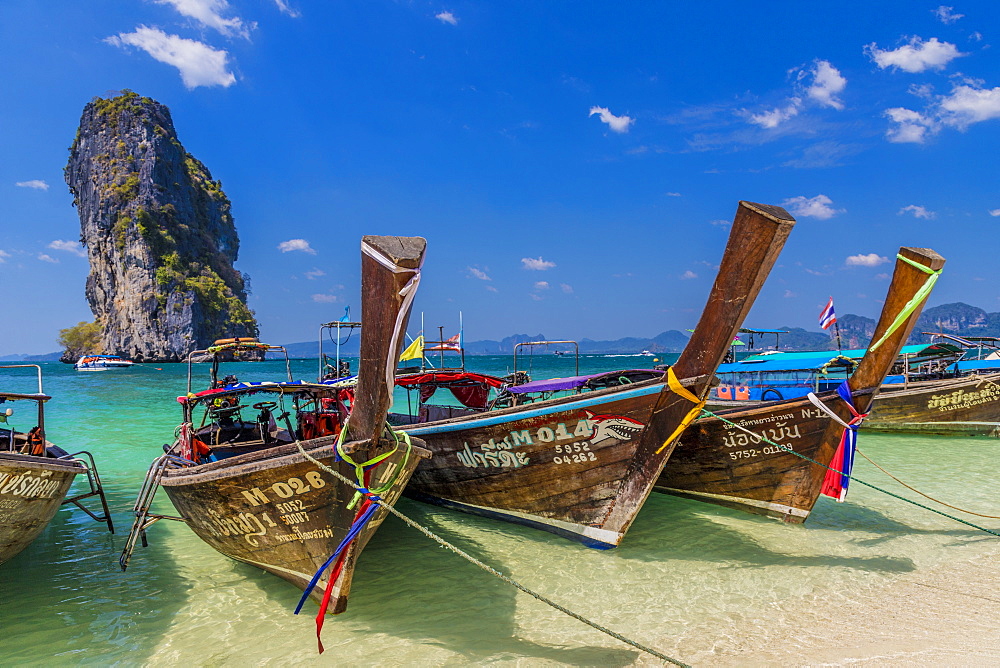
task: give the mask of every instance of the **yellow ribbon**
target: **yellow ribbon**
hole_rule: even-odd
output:
[[[672,392],[685,399],[694,403],[695,405],[685,416],[671,435],[665,440],[663,444],[656,452],[656,455],[660,453],[682,433],[697,417],[706,403],[706,400],[700,399],[681,384],[673,371],[672,367],[667,367],[667,382],[668,386]]]

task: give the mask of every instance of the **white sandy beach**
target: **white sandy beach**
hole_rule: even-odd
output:
[[[1000,553],[1000,543],[996,548],[972,559],[902,576],[893,582],[828,605],[819,602],[806,615],[783,609],[785,619],[802,619],[799,625],[788,624],[765,637],[759,635],[742,641],[717,644],[714,650],[699,657],[688,657],[696,665],[719,666],[776,665],[790,666],[857,665],[943,666],[1000,665],[1000,597],[996,558]]]

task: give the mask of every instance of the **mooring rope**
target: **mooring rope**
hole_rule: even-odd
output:
[[[467,553],[401,513],[391,505],[381,499],[373,498],[374,502],[413,528],[466,560],[510,585],[563,613],[611,637],[673,665],[690,668],[687,664],[666,655],[603,626],[573,611],[530,589]],[[360,491],[356,484],[334,469],[324,464],[306,452],[297,439],[296,444],[301,454],[307,459],[342,482]]]
[[[796,451],[792,447],[779,444],[765,437],[710,411],[703,409],[702,416],[714,417],[736,428],[760,439],[764,442],[826,469],[860,484],[908,503],[998,537],[1000,537],[1000,532],[989,529],[899,495],[850,475],[824,464]]]
[[[898,483],[918,494],[926,498],[939,504],[967,514],[990,519],[1000,519],[1000,516],[992,516],[971,511],[949,504],[924,493],[904,482],[886,470],[857,448],[856,452],[889,477]]]

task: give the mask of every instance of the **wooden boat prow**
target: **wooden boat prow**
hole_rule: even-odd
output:
[[[713,411],[719,416],[702,418],[682,437],[680,445],[656,483],[656,490],[799,523],[808,517],[818,497],[844,430],[843,426],[805,397],[781,401],[746,403],[743,407]],[[847,382],[856,410],[862,414],[867,413],[885,377],[919,317],[923,300],[895,330],[890,330],[894,320],[916,296],[929,275],[899,259],[872,341],[881,343],[876,350],[870,349]],[[936,273],[944,266],[944,258],[932,250],[903,247],[898,254]],[[853,420],[851,410],[835,391],[817,395],[817,399],[844,422]]]
[[[367,236],[362,240],[363,322],[359,379],[349,416],[338,387],[329,384],[296,382],[288,381],[253,384],[217,377],[217,359],[213,360],[211,388],[198,393],[189,393],[178,399],[185,410],[180,439],[152,467],[135,506],[136,521],[120,562],[126,569],[134,544],[157,519],[183,519],[203,541],[225,556],[258,567],[308,591],[315,600],[327,599],[326,613],[335,614],[345,610],[354,570],[359,554],[405,486],[419,462],[431,454],[419,442],[387,430],[385,418],[391,400],[392,380],[426,245],[423,239]],[[181,518],[149,514],[153,493],[162,485]],[[276,349],[258,342],[222,343],[220,353],[246,346]],[[195,428],[194,408],[202,409],[210,423]],[[244,418],[243,410],[260,410],[255,423]],[[327,571],[335,554],[343,555],[331,571]],[[256,401],[262,393],[275,400]],[[361,475],[353,462],[365,468]]]
[[[309,583],[318,565],[328,558],[337,542],[347,534],[355,517],[355,511],[347,507],[355,491],[302,455],[293,443],[265,451],[254,452],[189,468],[167,469],[160,483],[187,524],[204,542],[225,556],[260,568],[302,589]],[[356,559],[385,517],[385,511],[380,511],[364,527],[350,546],[342,576],[334,584],[330,614],[336,614],[345,611]],[[410,476],[420,460],[430,456],[430,452],[415,444],[406,461],[405,450],[399,450],[375,470],[371,485],[377,487],[396,477],[401,483]],[[333,437],[309,441],[307,452],[314,458],[349,479],[354,479],[354,469],[344,461],[334,462]],[[403,484],[396,484],[382,498],[387,504],[394,504],[402,492]],[[320,600],[330,583],[324,576],[312,596]],[[373,452],[380,454],[396,444],[384,443]],[[350,445],[367,447],[367,443],[358,442]]]
[[[754,301],[795,221],[781,208],[740,201],[720,268],[701,318],[688,345],[673,368],[657,380],[423,424],[411,424],[402,429],[424,440],[434,456],[419,466],[406,493],[416,499],[472,513],[539,528],[601,549],[618,546],[650,491],[679,434],[693,420],[712,383],[713,373]]]

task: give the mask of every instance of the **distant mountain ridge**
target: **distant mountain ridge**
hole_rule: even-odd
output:
[[[920,332],[942,332],[962,336],[1000,336],[1000,312],[990,313],[983,309],[959,302],[928,308],[923,312],[907,343],[927,343],[931,339]],[[633,354],[647,350],[654,353],[680,352],[686,344],[689,335],[676,330],[668,330],[650,338],[628,337],[612,340],[580,339],[579,344],[581,354]],[[833,327],[827,332],[811,332],[802,328],[780,327],[788,333],[779,335],[779,343],[781,350],[823,350],[837,347]],[[869,343],[876,324],[875,319],[846,313],[838,318],[843,348],[861,348]],[[465,341],[466,353],[470,355],[489,354],[512,354],[515,344],[530,341],[548,340],[546,336],[540,333],[535,335],[515,334],[499,340]],[[318,346],[316,341],[285,344],[291,358],[318,358]],[[0,358],[9,361],[50,361],[58,358],[59,352],[43,355],[29,355],[9,354]],[[360,336],[356,333],[348,339],[342,339],[341,353],[345,356],[354,357],[358,356]],[[773,335],[759,335],[754,337],[754,349],[774,347]],[[327,339],[323,343],[324,353],[333,354],[336,348],[335,340]],[[745,333],[739,337],[747,343],[749,338]],[[561,346],[560,349],[570,350],[571,346]]]

